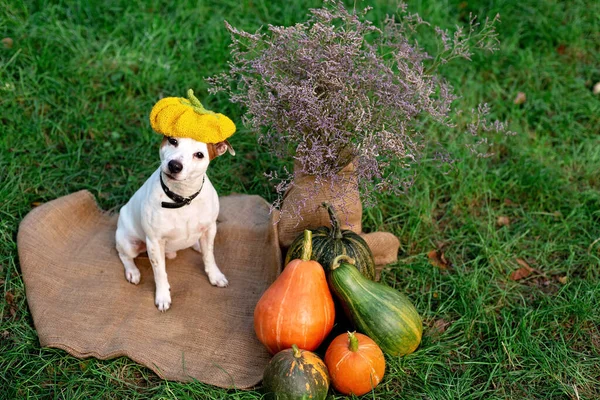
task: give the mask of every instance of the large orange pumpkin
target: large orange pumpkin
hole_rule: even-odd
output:
[[[377,386],[383,377],[385,372],[385,359],[382,351],[376,343],[367,336],[359,333],[350,332],[338,336],[330,343],[325,355],[325,363],[329,371],[331,380],[334,387],[338,392],[346,395],[353,394],[359,396],[364,394],[370,391]]]
[[[328,286],[323,268],[318,262],[310,260],[311,254],[312,233],[306,229],[302,258],[293,260],[288,264],[280,275],[265,292],[257,304],[254,313],[254,326],[257,337],[273,355],[281,350],[292,347],[292,344],[297,344],[299,348],[311,351],[316,349],[328,335],[333,327],[335,315],[334,303]]]

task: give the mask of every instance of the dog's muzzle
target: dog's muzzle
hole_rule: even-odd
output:
[[[182,171],[183,167],[182,163],[176,160],[170,160],[168,163],[168,168],[170,172],[174,174],[178,173]]]

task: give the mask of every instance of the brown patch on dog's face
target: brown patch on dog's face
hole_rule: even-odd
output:
[[[209,160],[213,161],[212,160],[219,155],[216,150],[215,145],[211,143],[207,143],[207,144],[209,159]]]

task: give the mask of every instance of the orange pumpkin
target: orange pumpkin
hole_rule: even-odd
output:
[[[331,380],[334,387],[338,392],[346,395],[353,394],[359,396],[364,394],[370,391],[377,386],[383,377],[385,372],[385,359],[382,351],[376,343],[367,336],[359,333],[350,332],[338,336],[330,343],[325,355],[325,363],[329,371]]]
[[[334,303],[328,286],[323,268],[318,262],[310,260],[312,248],[312,234],[307,229],[304,233],[304,249],[301,259],[292,260],[259,300],[254,311],[254,326],[257,337],[264,344],[271,354],[275,354],[281,350],[289,348],[294,344],[303,349],[311,351],[316,349],[328,335],[333,327],[335,315]]]

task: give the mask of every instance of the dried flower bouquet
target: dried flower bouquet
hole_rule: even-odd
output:
[[[454,129],[452,104],[456,97],[450,84],[434,73],[438,66],[455,58],[469,58],[471,47],[493,51],[497,42],[494,26],[497,17],[480,25],[473,18],[466,30],[460,27],[452,34],[437,28],[438,52],[432,56],[420,48],[414,37],[419,26],[429,27],[418,15],[409,13],[401,4],[396,15],[387,18],[382,29],[375,26],[365,17],[370,8],[350,12],[337,0],[326,0],[323,8],[312,9],[307,22],[288,27],[269,26],[266,32],[247,33],[225,23],[232,37],[230,70],[209,79],[212,92],[226,91],[232,102],[242,104],[246,110],[245,124],[260,135],[258,141],[280,156],[294,158],[294,171],[286,176],[269,173],[270,178],[277,180],[278,201],[273,205],[281,209],[280,238],[283,246],[289,245],[299,231],[328,223],[326,211],[318,208],[324,199],[336,206],[347,226],[360,233],[362,210],[359,189],[364,201],[370,201],[373,190],[395,194],[405,191],[412,179],[393,173],[394,169],[412,167],[423,155],[427,139],[420,128],[425,119]],[[484,118],[488,108],[482,107],[476,113],[476,120],[469,129],[477,144],[485,144],[485,139],[478,136],[480,131],[503,131],[502,123],[488,123]],[[386,262],[396,260],[397,240],[391,246]]]

